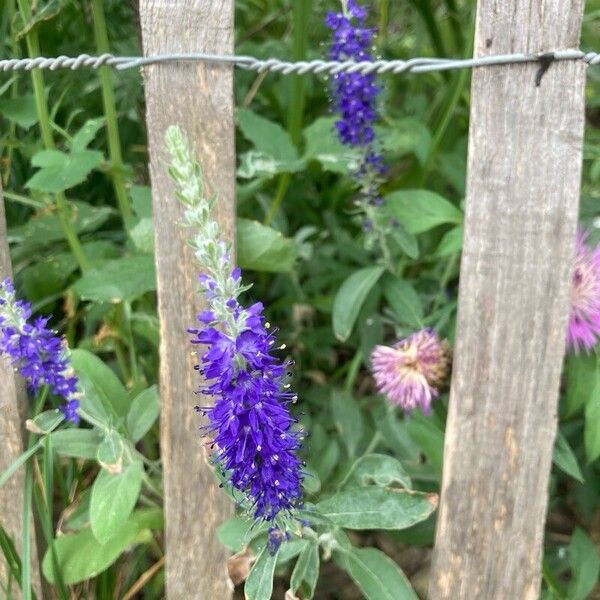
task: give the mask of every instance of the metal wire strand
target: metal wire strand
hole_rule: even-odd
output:
[[[485,66],[517,64],[545,61],[581,60],[588,65],[600,65],[600,54],[596,52],[584,52],[580,50],[558,50],[536,54],[524,54],[520,53],[486,56],[464,59],[430,58],[415,58],[407,60],[380,60],[356,62],[352,61],[334,61],[320,60],[289,62],[280,60],[276,58],[260,59],[250,56],[223,55],[198,53],[192,54],[168,54],[144,57],[123,57],[106,54],[95,56],[84,54],[74,57],[60,56],[53,58],[42,57],[0,60],[0,71],[32,70],[37,68],[50,70],[90,68],[97,69],[103,66],[110,66],[119,70],[131,69],[158,64],[181,62],[200,62],[218,65],[230,65],[246,70],[256,71],[260,73],[270,72],[286,75],[307,73],[334,75],[341,73],[382,74],[419,73],[481,67]]]

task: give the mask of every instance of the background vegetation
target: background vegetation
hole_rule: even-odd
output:
[[[324,501],[343,486],[353,465],[366,454],[379,453],[398,460],[376,467],[387,476],[380,490],[399,481],[425,493],[439,491],[447,393],[436,403],[433,417],[404,419],[375,394],[368,372],[368,356],[374,344],[393,340],[427,324],[453,339],[464,198],[470,72],[384,77],[379,132],[389,169],[384,186],[388,210],[401,224],[392,246],[396,275],[373,271],[376,257],[364,248],[362,229],[353,212],[352,153],[340,146],[333,135],[326,79],[319,77],[292,78],[237,71],[235,88],[238,126],[238,260],[255,285],[248,294],[265,302],[296,365],[294,384],[300,396],[301,421],[311,434],[306,451],[308,501]],[[163,529],[157,393],[158,339],[153,258],[153,233],[142,84],[139,73],[80,70],[0,75],[0,166],[17,288],[39,311],[54,314],[54,326],[67,336],[85,392],[84,408],[95,426],[53,431],[26,466],[34,504],[48,547],[42,568],[56,598],[161,598],[163,593]],[[570,356],[566,362],[554,472],[552,476],[544,564],[544,598],[598,598],[600,519],[600,367],[597,354]],[[4,0],[0,5],[0,56],[97,54],[107,50],[120,55],[141,54],[136,3],[119,0]],[[372,1],[371,21],[378,29],[376,55],[387,58],[471,55],[475,2],[460,0]],[[324,57],[327,52],[326,10],[338,10],[336,0],[237,0],[236,5],[236,52],[293,59]],[[302,597],[337,598],[385,597],[369,591],[359,568],[323,555],[318,583],[319,558],[299,548],[278,557],[277,572],[286,578],[273,597],[282,597],[299,552],[308,564],[298,586]],[[436,515],[401,531],[350,531],[353,546],[379,548],[398,563],[419,593],[424,591]],[[600,218],[600,68],[589,69],[582,214],[585,226]],[[581,48],[600,50],[600,0],[588,0]],[[101,504],[114,495],[106,473],[126,470],[120,520],[110,521]],[[5,591],[16,588],[28,561],[28,547],[20,558],[0,531],[0,547],[13,566],[12,581],[0,583]],[[235,551],[241,550],[240,521],[231,521],[221,529],[222,541]],[[39,398],[31,406],[32,415],[52,406],[52,398]]]

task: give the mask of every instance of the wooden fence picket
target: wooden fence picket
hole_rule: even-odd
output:
[[[538,597],[549,477],[557,422],[557,403],[564,348],[580,190],[583,139],[585,66],[578,60],[549,64],[534,64],[479,68],[473,71],[465,234],[461,273],[455,359],[445,445],[443,482],[430,593],[431,599],[533,599]],[[475,55],[546,51],[579,47],[583,0],[518,0],[514,2],[478,1]]]
[[[193,408],[199,382],[185,328],[194,324],[199,305],[197,274],[198,267],[186,242],[188,234],[177,226],[183,214],[165,169],[168,160],[163,137],[168,126],[179,125],[194,144],[210,191],[218,193],[218,221],[233,239],[235,212],[235,165],[232,67],[190,63],[146,66],[144,73],[155,227],[156,254],[161,342],[160,355],[161,361],[160,384],[162,404],[161,439],[164,469],[166,540],[166,586],[168,599],[225,600],[231,596],[231,587],[226,570],[227,553],[216,537],[216,527],[232,513],[232,505],[219,488],[211,467],[207,463],[202,441],[198,432],[199,419]],[[140,16],[145,54],[200,52],[231,54],[233,50],[233,0],[140,0]]]
[[[0,454],[0,474],[24,451],[24,423],[26,416],[28,400],[23,382],[14,372],[5,359],[0,358],[0,439],[2,443],[2,450]],[[12,538],[21,557],[22,540],[24,469],[19,469],[0,489],[0,525]],[[12,275],[12,269],[7,236],[3,195],[0,184],[0,280]],[[40,596],[40,581],[34,529],[32,526],[31,557],[32,581],[35,592]],[[0,582],[3,586],[8,580],[7,564],[2,553],[0,551]],[[19,583],[13,580],[11,590],[14,598],[20,598]]]

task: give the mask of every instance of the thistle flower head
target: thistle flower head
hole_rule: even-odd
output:
[[[0,353],[8,357],[14,368],[27,380],[32,391],[36,392],[46,384],[55,395],[63,397],[67,402],[60,408],[66,419],[74,423],[80,422],[77,412],[80,403],[75,397],[77,393],[77,378],[73,375],[69,362],[67,349],[64,341],[47,328],[48,318],[40,317],[33,319],[31,305],[24,301],[17,299],[12,281],[6,277],[0,284]]]
[[[431,403],[439,394],[438,388],[447,377],[450,363],[450,348],[447,342],[441,340],[435,332],[429,329],[423,329],[398,342],[391,347],[380,345],[374,348],[371,357],[373,375],[379,391],[387,396],[390,401],[409,413],[419,407],[424,414],[431,414]]]
[[[221,240],[219,225],[211,218],[212,200],[204,197],[200,170],[181,131],[171,127],[167,133],[167,143],[172,156],[170,173],[178,188],[178,197],[186,208],[185,223],[196,231],[191,244],[204,273],[200,276],[200,286],[208,307],[197,316],[201,326],[188,330],[193,336],[192,343],[204,347],[199,353],[200,361],[196,368],[203,377],[198,393],[209,397],[213,401],[207,406],[196,407],[207,417],[208,423],[201,429],[212,438],[213,460],[234,489],[242,493],[241,504],[253,512],[256,519],[281,522],[302,500],[302,467],[297,455],[303,434],[295,428],[296,421],[290,413],[288,404],[296,400],[287,383],[289,363],[282,362],[274,356],[276,341],[263,316],[263,305],[258,303],[246,308],[239,303],[238,296],[248,288],[242,285],[240,269],[232,266],[230,245]]]
[[[575,260],[571,292],[570,313],[567,334],[567,347],[577,352],[582,349],[589,350],[600,340],[600,246],[593,249],[588,245],[585,232],[580,231],[577,235]]]

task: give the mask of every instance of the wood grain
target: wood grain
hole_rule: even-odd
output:
[[[536,88],[535,80],[539,64],[482,68],[473,71],[465,233],[461,272],[455,358],[445,445],[443,482],[430,591],[431,599],[535,599],[539,595],[542,547],[549,478],[557,421],[557,400],[564,349],[579,198],[583,140],[585,67],[576,61],[552,64]],[[545,51],[578,47],[583,6],[582,0],[479,0],[474,55]]]
[[[0,440],[2,440],[2,450],[0,454],[0,474],[24,451],[24,424],[26,417],[28,399],[22,380],[16,375],[4,357],[0,357]],[[21,467],[0,489],[0,524],[12,538],[20,556],[22,547],[22,516],[24,471]],[[0,184],[0,280],[12,276],[12,270],[7,235],[2,188]],[[31,556],[32,560],[32,578],[34,589],[39,596],[39,571],[35,539],[32,526]],[[0,582],[4,585],[7,581],[8,570],[4,557],[0,551]],[[12,590],[14,599],[21,597],[18,584],[13,579]]]
[[[227,234],[233,238],[235,207],[235,162],[233,104],[233,76],[231,67],[186,63],[148,66],[144,73],[154,212],[159,308],[161,327],[161,439],[164,473],[166,524],[166,584],[168,599],[225,600],[231,596],[231,587],[226,570],[227,553],[216,537],[216,529],[232,512],[232,506],[218,486],[211,467],[207,463],[202,440],[198,431],[199,419],[193,408],[196,403],[194,392],[200,384],[186,328],[194,325],[197,312],[201,309],[197,281],[199,268],[185,242],[189,234],[177,226],[183,216],[166,169],[168,158],[163,137],[168,126],[179,124],[194,144],[210,191],[218,193],[218,219]],[[173,52],[233,53],[233,2],[221,0],[140,0],[140,14],[144,51],[146,55]]]

